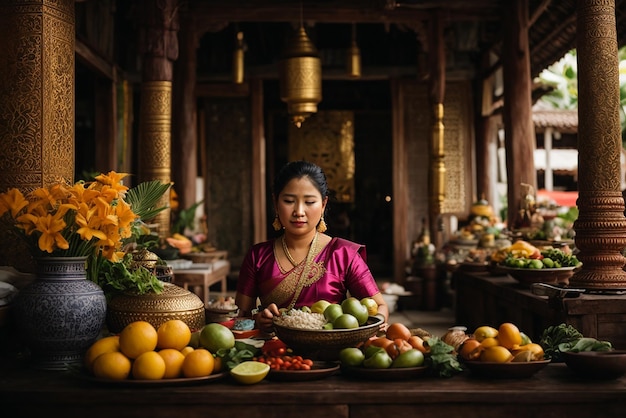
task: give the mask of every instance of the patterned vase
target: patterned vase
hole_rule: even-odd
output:
[[[32,367],[48,370],[66,370],[68,366],[81,364],[83,356],[90,345],[99,337],[105,322],[107,305],[103,290],[97,285],[86,278],[86,257],[49,257],[37,259],[37,275],[35,281],[21,289],[15,300],[15,318],[22,338],[31,355]]]

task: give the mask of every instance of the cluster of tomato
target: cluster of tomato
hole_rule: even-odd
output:
[[[265,342],[262,348],[262,354],[259,356],[252,359],[256,361],[268,364],[272,370],[311,370],[313,363],[312,359],[304,358],[299,355],[294,355],[283,342],[277,339],[273,339]]]

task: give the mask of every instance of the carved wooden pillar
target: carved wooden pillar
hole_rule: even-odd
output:
[[[526,183],[536,188],[536,173],[534,165],[535,134],[532,118],[532,104],[531,100],[532,82],[530,71],[530,57],[528,37],[528,0],[511,0],[505,8],[502,63],[503,67],[504,99],[503,118],[505,129],[505,139],[506,161],[508,183],[507,187],[508,205],[508,224],[512,226],[521,207],[521,196],[522,188],[521,183]]]
[[[137,152],[139,156],[139,182],[158,180],[162,182],[171,182],[171,128],[173,61],[178,58],[178,44],[177,37],[178,23],[177,0],[143,0],[141,4],[142,10],[140,14],[144,17],[141,44],[143,59],[140,112],[139,145]],[[170,231],[170,209],[161,212],[154,221],[158,226],[158,233],[161,238],[168,236]],[[167,205],[170,197],[166,195],[159,204]]]
[[[199,42],[193,15],[188,13],[181,13],[181,29],[179,33],[180,55],[174,65],[174,80],[172,126],[172,178],[174,182],[174,188],[178,194],[179,205],[182,210],[188,208],[197,202],[196,189],[196,180],[198,173],[197,162],[198,154],[196,90],[197,50]]]
[[[74,96],[75,30],[74,0],[34,0],[27,2],[15,0],[3,0],[0,4],[0,114],[0,168],[0,192],[12,187],[19,187],[24,192],[62,180],[72,184],[74,177],[74,131],[75,127]],[[24,255],[29,253],[15,248],[22,243],[15,237],[10,239],[5,226],[0,225],[0,261],[21,269],[25,267]]]
[[[429,219],[431,235],[434,244],[438,249],[443,243],[439,231],[440,214],[442,214],[445,196],[445,175],[446,171],[444,159],[444,127],[443,120],[444,116],[445,76],[445,47],[443,35],[443,24],[439,13],[434,13],[429,23],[430,91],[430,100],[432,111],[431,128],[432,126],[430,169],[430,202]]]
[[[617,52],[617,39],[614,1],[578,0],[577,5],[577,36],[579,115],[578,147],[579,153],[578,176],[579,197],[577,201],[579,216],[574,225],[576,246],[580,251],[579,258],[583,263],[582,270],[576,273],[570,281],[572,286],[601,289],[626,288],[626,273],[623,269],[625,260],[621,252],[626,245],[626,220],[624,216],[624,202],[621,191],[620,166],[621,138],[619,112],[619,76]]]

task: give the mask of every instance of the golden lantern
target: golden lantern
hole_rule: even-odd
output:
[[[244,49],[243,32],[238,31],[236,35],[236,44],[235,49],[233,52],[232,82],[236,84],[242,84],[244,81]]]
[[[352,26],[352,36],[351,45],[347,52],[347,76],[354,78],[361,78],[361,59],[360,50],[357,44],[356,39],[356,26],[354,23]]]
[[[287,103],[288,111],[295,125],[299,127],[310,114],[317,112],[317,104],[322,100],[321,87],[321,62],[316,47],[308,37],[302,23],[300,28],[284,49],[279,66],[280,92],[281,100]]]

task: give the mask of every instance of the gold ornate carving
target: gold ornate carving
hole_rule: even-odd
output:
[[[0,177],[0,191],[15,186],[25,192],[59,181],[74,182],[74,57],[75,31],[74,0],[41,0],[37,2],[6,0],[0,5],[0,53],[2,57],[0,64],[0,139],[3,151],[0,155],[0,165],[3,171]],[[0,240],[0,259],[23,270],[28,270],[29,259],[24,256],[27,252],[19,249],[1,225],[0,232],[6,239]]]
[[[171,119],[172,85],[171,81],[144,81],[141,87],[141,110],[140,117],[141,123],[140,132],[141,132],[139,152],[140,175],[142,181],[157,180],[167,183],[171,182]],[[170,209],[159,212],[155,221],[158,226],[158,237],[165,238],[170,234]],[[167,207],[169,202],[167,195],[162,198],[161,204]]]
[[[293,125],[289,126],[289,160],[306,160],[318,164],[324,171],[328,180],[329,188],[335,192],[337,199],[341,202],[354,202],[354,180],[355,166],[354,143],[354,114],[350,111],[322,111],[309,119],[300,129]]]
[[[575,243],[580,252],[578,256],[584,267],[570,279],[571,286],[600,289],[626,288],[626,273],[623,269],[625,260],[621,252],[626,245],[626,219],[624,215],[624,201],[622,197],[620,175],[621,134],[619,115],[619,76],[617,52],[617,36],[615,26],[615,6],[613,1],[589,0],[580,0],[577,4],[577,18],[579,66],[579,110],[580,120],[578,136],[579,156],[579,196],[578,200],[579,216],[573,227],[576,232]]]

